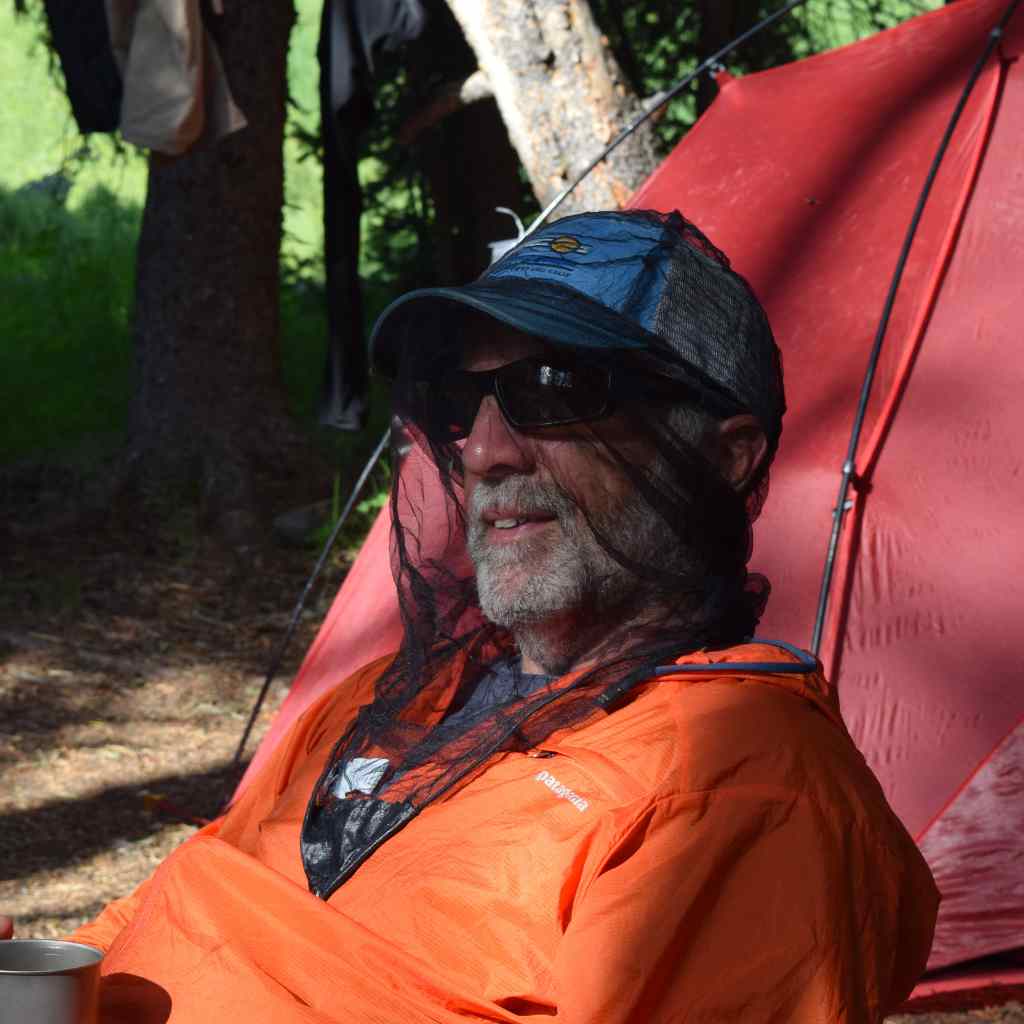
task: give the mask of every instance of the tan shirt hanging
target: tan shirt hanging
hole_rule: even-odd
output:
[[[203,24],[198,0],[105,0],[112,48],[124,81],[120,131],[127,142],[174,156],[183,153],[200,141],[213,141],[246,126],[246,118],[234,102],[216,45]],[[222,13],[222,0],[213,0],[214,11]]]

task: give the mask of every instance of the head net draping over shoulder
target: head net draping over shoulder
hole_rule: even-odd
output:
[[[404,630],[401,649],[332,753],[308,808],[302,836],[303,858],[311,890],[326,899],[375,849],[423,808],[464,784],[497,752],[535,749],[553,733],[607,713],[656,667],[698,649],[722,649],[751,637],[768,596],[768,581],[747,572],[752,524],[767,494],[768,468],[779,442],[784,404],[780,359],[765,314],[749,287],[705,236],[678,214],[632,213],[571,216],[534,233],[470,286],[413,292],[385,310],[374,336],[377,364],[394,377],[395,446],[408,448],[391,493],[392,564]],[[417,396],[424,384],[458,368],[489,331],[510,328],[541,339],[553,358],[597,364],[628,385],[616,393],[613,414],[572,426],[575,466],[589,460],[626,481],[621,498],[597,509],[536,443],[540,501],[581,536],[579,550],[594,552],[586,600],[591,620],[630,624],[628,631],[609,629],[571,669],[540,686],[514,686],[503,700],[469,719],[457,713],[495,662],[510,658],[511,672],[518,671],[511,631],[488,621],[481,611],[473,565],[466,553],[462,445],[428,436],[416,420]],[[741,492],[726,482],[714,462],[713,429],[719,420],[743,413],[755,416],[767,439],[767,457]],[[372,785],[352,786],[352,764],[370,768]],[[559,430],[555,426],[529,431],[534,439]],[[650,455],[636,459],[637,443]]]

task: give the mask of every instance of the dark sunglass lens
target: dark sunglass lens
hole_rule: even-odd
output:
[[[497,387],[502,404],[509,418],[517,425],[525,427],[550,425],[582,421],[599,417],[607,411],[609,391],[608,372],[600,367],[583,364],[560,366],[541,360],[530,359],[504,366],[497,374]]]
[[[460,371],[450,371],[442,378],[416,382],[419,398],[417,402],[418,412],[413,418],[433,440],[444,443],[462,439],[470,433],[486,387],[477,375]]]

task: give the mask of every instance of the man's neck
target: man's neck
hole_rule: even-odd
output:
[[[677,614],[670,616],[662,609],[649,607],[640,612],[629,613],[623,610],[611,615],[607,613],[582,616],[576,613],[548,617],[543,622],[519,626],[512,631],[521,656],[522,670],[527,673],[559,676],[587,668],[614,653],[621,653],[662,631],[683,624],[682,617]]]

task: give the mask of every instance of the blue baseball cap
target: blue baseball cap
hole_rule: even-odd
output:
[[[748,411],[757,417],[772,446],[777,443],[785,407],[780,358],[765,312],[745,280],[730,268],[727,258],[678,212],[612,211],[577,214],[546,225],[524,238],[475,281],[464,286],[419,289],[400,297],[381,314],[370,337],[370,349],[375,368],[392,377],[408,345],[423,355],[453,335],[459,311],[473,309],[518,330],[559,345],[600,351],[645,352],[673,368],[691,387],[727,401],[735,411]]]

